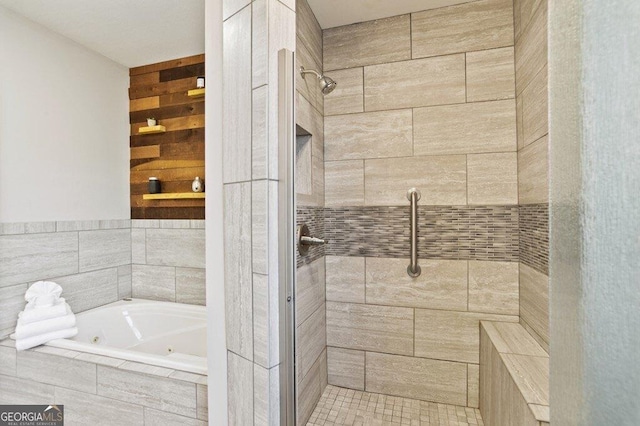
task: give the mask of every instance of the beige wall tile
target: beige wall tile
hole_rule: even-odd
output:
[[[322,112],[324,108],[324,96],[319,89],[318,81],[315,75],[311,74],[306,74],[303,76],[300,72],[295,72],[296,88],[318,111]],[[316,62],[306,45],[299,36],[296,39],[296,71],[303,67],[307,70],[315,70],[322,73],[322,65]]]
[[[353,389],[364,390],[365,382],[365,352],[361,351],[344,349],[341,348],[327,347],[327,354],[328,382],[332,385]]]
[[[252,179],[264,179],[268,177],[268,117],[267,113],[268,109],[268,86],[262,86],[252,90]],[[259,3],[266,0],[258,0]]]
[[[408,259],[376,258],[366,258],[366,297],[367,303],[386,305],[467,311],[467,261],[447,260],[419,260],[422,271],[421,275],[416,278],[410,278],[406,272]]]
[[[350,114],[325,117],[325,160],[339,160],[411,156],[413,152],[412,147],[413,142],[412,135],[412,110],[407,109],[403,110],[384,111],[354,114]]]
[[[482,321],[481,325],[483,332],[491,339],[491,343],[499,353],[507,353],[536,356],[548,356],[547,354],[526,330],[518,323],[496,322]]]
[[[228,395],[228,423],[231,425],[249,425],[253,424],[254,413],[253,410],[254,392],[253,379],[253,364],[249,361],[229,351],[228,354],[227,371],[228,377],[227,383]]]
[[[414,155],[421,155],[460,154],[494,152],[516,151],[517,147],[516,132],[516,109],[514,100],[497,101],[421,108],[414,110]]]
[[[272,319],[270,318],[269,301],[268,276],[259,274],[253,274],[252,292],[253,298],[253,360],[255,364],[265,367],[270,367],[272,362],[270,358],[270,323]]]
[[[467,364],[376,353],[366,352],[366,391],[450,404],[465,406],[467,402]]]
[[[332,70],[411,59],[410,20],[409,14],[392,17],[323,30],[324,70]]]
[[[526,355],[512,354],[502,354],[501,356],[506,367],[526,402],[541,405],[549,405],[549,357],[539,357]]]
[[[323,64],[323,54],[322,50],[323,46],[323,32],[306,0],[296,0],[296,32],[310,53],[315,63],[319,64]]]
[[[491,204],[518,204],[517,159],[517,153],[481,154],[467,155],[468,191],[468,204],[482,205]]]
[[[131,263],[131,233],[129,229],[117,229],[109,230],[82,231],[78,233],[79,239],[79,271],[82,272],[92,271]]]
[[[528,25],[534,13],[538,7],[542,3],[547,1],[545,0],[514,0],[514,29],[516,40],[520,37],[523,28]]]
[[[176,301],[176,289],[175,268],[168,266],[142,265],[132,265],[132,295],[136,298],[142,298],[165,301]]]
[[[54,400],[55,404],[59,404],[64,405],[64,419],[67,424],[86,425],[97,425],[105,422],[106,418],[110,424],[130,425],[144,425],[144,420],[143,407],[139,405],[130,404],[126,402],[118,401],[108,398],[87,393],[74,391],[56,386]]]
[[[548,92],[547,67],[545,66],[534,78],[530,85],[525,88],[522,93],[523,101],[523,145],[525,146],[535,141],[544,135],[548,133]]]
[[[4,375],[15,376],[16,374],[16,352],[15,348],[9,347],[0,346],[0,374]]]
[[[365,303],[365,257],[331,256],[325,257],[326,267],[326,294],[327,300],[342,302]]]
[[[330,72],[330,77],[338,83],[333,92],[324,96],[324,114],[325,116],[342,114],[364,112],[364,88],[363,75],[364,71],[362,67],[352,68],[353,69],[335,70]],[[317,93],[322,93],[318,89]]]
[[[549,281],[547,276],[520,262],[520,314],[522,319],[528,323],[545,342],[549,342]]]
[[[545,136],[534,142],[528,145],[518,152],[518,187],[519,203],[524,204],[547,203],[549,199],[548,194],[549,190],[548,136]]]
[[[252,2],[251,12],[252,10],[252,88],[256,88],[263,85],[267,84],[268,75],[268,25],[267,0],[256,0]]]
[[[429,10],[412,14],[412,57],[416,58],[462,52],[488,49],[513,45],[513,8],[511,0],[482,0],[460,5]]]
[[[76,360],[69,358],[31,351],[21,351],[17,353],[17,376],[23,378],[43,383],[65,387],[83,392],[96,393],[96,365],[91,363]]]
[[[324,388],[323,384],[326,379],[322,377],[326,372],[326,356],[321,356],[316,361],[307,375],[303,377],[296,388],[297,394],[297,408],[296,412],[297,418],[296,425],[302,425],[306,424],[323,392]]]
[[[467,406],[477,408],[479,407],[479,365],[475,364],[467,364],[468,370],[468,393]]]
[[[41,404],[45,401],[53,401],[54,397],[54,391],[55,387],[52,385],[36,382],[32,380],[18,378],[18,377],[0,376],[0,404]]]
[[[408,202],[405,194],[409,188],[416,187],[421,191],[422,197],[419,204],[430,205],[466,205],[466,158],[462,155],[452,155],[448,156],[418,156],[401,158],[375,159],[365,161],[365,205],[397,205],[406,206]]]
[[[368,350],[409,355],[413,355],[413,324],[414,318],[413,309],[406,308],[331,302],[327,302],[326,306],[327,312],[327,345],[337,347],[353,349]]]
[[[518,316],[507,316],[466,312],[458,312],[438,310],[415,309],[415,356],[428,358],[471,363],[479,363],[479,321],[484,320],[518,322]]]
[[[197,268],[176,268],[176,303],[184,303],[202,305],[206,304],[205,288],[206,284],[205,269]]]
[[[514,47],[512,46],[502,48],[466,53],[466,66],[467,102],[494,100],[515,98]]]
[[[326,347],[328,329],[325,306],[323,304],[296,329],[296,374],[299,382],[309,373],[313,365]]]
[[[309,264],[305,264],[296,270],[296,292],[295,296],[296,300],[296,325],[298,326],[303,322],[321,306],[322,306],[325,300],[325,263],[322,257]]]
[[[364,161],[360,160],[351,160],[347,161],[343,161],[325,162],[325,206],[353,206],[364,205]]]
[[[536,8],[526,26],[521,30],[521,34],[515,45],[516,92],[519,94],[530,84],[536,74],[546,65],[547,61],[548,42],[547,37],[547,1],[545,0]]]
[[[433,58],[380,64],[365,67],[364,76],[365,111],[372,111],[460,103],[465,102],[465,60],[463,54],[459,54]]]
[[[223,63],[225,83],[222,88],[224,109],[224,119],[223,134],[224,138],[223,155],[223,177],[225,183],[251,180],[251,142],[252,124],[250,119],[252,110],[252,70],[251,65],[252,55],[251,46],[252,40],[250,31],[252,22],[251,8],[246,8],[225,21],[223,28],[224,36],[224,46]]]
[[[25,302],[24,295],[28,287],[26,284],[7,287],[0,287],[0,309],[2,313],[0,317],[0,339],[3,339],[13,332],[16,325],[19,312],[23,310],[25,306]]]
[[[469,311],[511,315],[519,315],[519,266],[517,262],[473,261],[469,261]]]
[[[310,102],[302,96],[298,95],[296,97],[296,123],[312,136],[312,156],[320,158],[324,158],[324,124],[323,117],[320,111],[316,110]]]
[[[517,135],[517,139],[518,149],[521,149],[524,145],[524,139],[523,116],[523,96],[519,94],[516,98],[516,119]]]
[[[250,0],[223,0],[223,19],[227,19],[238,11],[250,3]]]
[[[204,229],[146,229],[146,254],[147,264],[153,265],[199,268],[205,268],[205,233]]]
[[[520,320],[520,324],[538,344],[539,345],[548,353],[549,351],[549,345],[548,341],[546,341],[521,317]]]
[[[224,219],[225,231],[225,285],[227,344],[227,348],[251,360],[253,356],[252,280],[251,239],[251,183],[240,183],[224,186],[225,205],[225,215]]]
[[[144,407],[144,425],[147,426],[207,426],[207,422],[200,420],[169,413],[164,411],[156,410],[146,407]],[[134,423],[125,423],[129,425]]]

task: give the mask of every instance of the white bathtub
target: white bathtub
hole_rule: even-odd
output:
[[[57,339],[46,344],[50,346],[95,354],[200,374],[207,374],[206,355],[206,314],[205,307],[185,304],[153,301],[141,299],[130,299],[116,302],[77,314],[78,335],[72,339]]]

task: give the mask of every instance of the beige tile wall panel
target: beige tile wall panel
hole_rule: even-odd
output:
[[[543,405],[549,405],[549,356],[542,357],[514,354],[501,354],[504,363],[514,380],[520,392],[528,403]]]
[[[526,321],[545,342],[549,343],[549,281],[547,276],[521,263],[520,264],[520,313],[522,320]]]
[[[545,66],[534,78],[530,85],[526,87],[522,94],[523,100],[523,141],[525,146],[535,141],[544,135],[548,133],[548,92],[547,67]]]
[[[518,152],[518,166],[519,204],[525,204],[548,203],[549,180],[548,171],[548,136],[544,136],[535,142],[528,145]]]
[[[296,284],[295,295],[296,301],[295,305],[296,311],[296,325],[298,326],[313,314],[325,302],[325,262],[321,257],[309,264],[305,264],[296,270]]]
[[[546,0],[514,0],[514,32],[517,40],[520,36],[522,29],[528,25],[536,10],[542,2],[546,3]]]
[[[252,36],[252,88],[256,88],[266,84],[268,80],[268,24],[267,0],[256,0],[252,2],[252,28],[251,32]]]
[[[524,321],[521,316],[520,323],[520,324],[541,347],[547,352],[549,352],[549,345],[548,341],[546,341],[538,334],[534,328],[533,328],[525,321]]]
[[[364,85],[363,78],[364,71],[362,67],[348,69],[331,71],[329,74],[338,84],[332,92],[324,96],[324,116],[363,112],[364,110]]]
[[[324,123],[322,114],[312,106],[307,99],[296,93],[296,123],[312,136],[312,156],[322,159],[324,156]]]
[[[529,85],[535,76],[547,62],[548,43],[547,36],[547,2],[543,1],[535,11],[526,26],[521,30],[521,34],[516,43],[515,48],[516,93],[520,94]]]
[[[469,311],[508,315],[519,315],[519,266],[517,262],[475,261],[469,261]]]
[[[323,32],[324,70],[331,70],[347,68],[406,60],[411,58],[411,40],[410,35],[411,27],[409,14],[328,29]]]
[[[474,52],[468,52],[466,55],[466,74],[467,102],[472,102],[515,98],[514,49],[512,45],[507,47]]]
[[[409,259],[377,258],[366,258],[366,297],[367,303],[374,304],[463,311],[467,311],[467,261],[449,260],[419,260],[422,271],[421,275],[416,278],[410,278],[406,272]]]
[[[409,108],[404,110],[383,111],[355,114],[350,114],[325,117],[325,160],[343,160],[411,156],[413,152],[412,125],[412,112]]]
[[[503,321],[518,322],[518,316],[501,316],[489,314],[482,314],[467,312],[458,312],[438,310],[415,309],[415,356],[419,357],[477,364],[479,360],[479,324],[481,320]]]
[[[305,321],[296,329],[296,364],[298,381],[308,374],[314,364],[326,347],[327,337],[327,326],[325,306],[322,305]]]
[[[397,307],[380,306],[333,302],[327,302],[326,306],[327,312],[327,346],[409,355],[413,355],[413,332],[414,314],[413,309]]]
[[[325,162],[325,206],[329,207],[338,206],[357,206],[364,205],[364,161],[360,160],[350,160],[346,161],[341,161]]]
[[[323,352],[324,356],[319,357],[313,365],[308,374],[301,379],[298,376],[299,382],[297,388],[298,397],[296,401],[297,407],[296,413],[297,417],[296,425],[305,425],[312,413],[325,388],[324,383],[326,379],[326,352]],[[250,425],[252,423],[246,423]]]
[[[480,324],[483,331],[491,340],[491,342],[498,352],[516,354],[535,356],[549,356],[533,338],[529,333],[527,333],[519,323],[495,322],[484,321]]]
[[[225,20],[249,4],[251,0],[223,0],[223,19]]]
[[[325,260],[326,264],[326,296],[327,300],[341,302],[365,303],[365,257],[333,256],[326,256]]]
[[[16,377],[4,376],[0,376],[0,404],[41,404],[45,401],[54,401],[55,386]]]
[[[423,400],[464,406],[467,402],[467,364],[460,363],[367,352],[366,357],[366,391]]]
[[[364,68],[364,79],[365,111],[373,111],[461,103],[465,102],[465,62],[464,53],[438,57],[368,66]]]
[[[123,425],[140,425],[145,424],[145,420],[142,406],[119,401],[113,399],[82,392],[78,392],[56,386],[54,400],[55,404],[60,404],[65,406],[64,415],[66,424],[87,425],[97,425],[107,423]],[[189,418],[181,418],[189,421]],[[152,424],[150,421],[146,424]]]
[[[253,424],[253,419],[254,384],[253,380],[254,376],[254,367],[253,363],[229,351],[227,358],[227,370],[228,378],[227,382],[228,402],[228,425],[248,425]]]
[[[467,406],[477,408],[479,407],[479,365],[475,364],[467,364],[468,372],[468,393]]]
[[[409,205],[405,194],[409,188],[416,187],[421,191],[422,196],[419,203],[426,205],[466,205],[466,157],[462,155],[452,155],[448,156],[419,156],[399,158],[365,160],[365,205],[397,205],[404,206]]]
[[[515,100],[496,101],[420,108],[414,110],[414,155],[431,155],[481,153],[516,151],[517,147],[516,120]]]
[[[322,112],[324,108],[324,97],[319,89],[318,81],[315,75],[306,73],[304,78],[301,73],[295,71],[296,88],[318,111]],[[296,39],[296,70],[298,70],[301,66],[308,70],[313,69],[321,73],[322,68],[321,64],[317,63],[314,59],[306,45],[299,36]]]
[[[365,352],[361,351],[338,348],[328,347],[327,352],[328,383],[333,385],[353,389],[364,390],[365,384]]]
[[[468,200],[468,204],[472,205],[511,204],[518,204],[517,157],[517,152],[511,152],[509,153],[485,154],[475,154],[467,156]]]
[[[317,64],[323,64],[323,33],[311,9],[306,0],[296,0],[296,31],[302,42],[307,48],[313,60]]]
[[[417,58],[488,49],[513,45],[513,9],[512,0],[482,0],[460,5],[429,10],[412,14],[412,57]]]
[[[257,88],[252,91],[252,179],[266,179],[268,176],[268,128],[268,86],[265,85]]]
[[[252,130],[251,116],[252,108],[252,73],[251,62],[252,58],[251,45],[252,41],[250,29],[252,20],[251,8],[246,8],[225,21],[223,28],[224,32],[224,48],[223,63],[225,83],[222,87],[224,108],[223,113],[224,126],[223,131],[224,142],[223,151],[223,178],[225,183],[251,180],[251,154],[252,148],[251,144]]]

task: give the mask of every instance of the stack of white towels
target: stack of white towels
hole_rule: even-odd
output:
[[[53,282],[39,281],[30,286],[25,295],[26,305],[24,309],[19,315],[15,332],[12,336],[16,341],[16,349],[20,351],[43,344],[55,339],[68,338],[74,337],[78,332],[76,325],[76,318],[65,299],[61,297],[62,289],[59,285]]]

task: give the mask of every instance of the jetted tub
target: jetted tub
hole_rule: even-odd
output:
[[[206,312],[204,306],[136,299],[124,300],[120,301],[77,314],[78,335],[71,339],[57,339],[46,344],[50,346],[95,354],[200,374],[207,374],[206,355]]]

